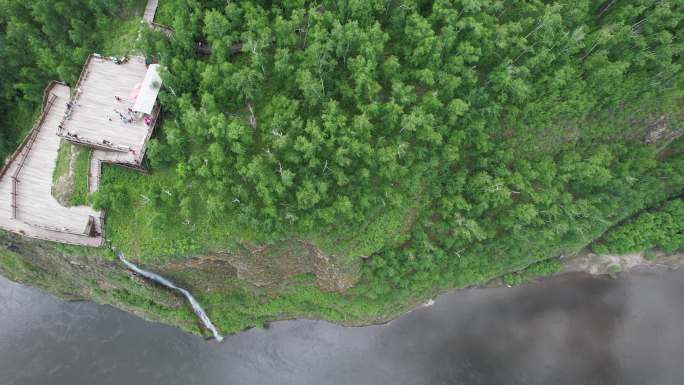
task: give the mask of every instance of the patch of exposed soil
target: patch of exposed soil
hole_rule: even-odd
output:
[[[648,144],[667,142],[679,138],[684,132],[684,115],[680,114],[677,114],[673,116],[664,115],[651,118],[642,123],[647,127],[645,135],[644,142]]]
[[[313,272],[314,257],[310,251],[297,241],[285,241],[270,245],[261,245],[248,248],[242,253],[230,253],[225,256],[236,269],[238,277],[256,286],[270,290],[276,290],[287,283],[288,279],[296,275]]]
[[[186,260],[180,261],[169,262],[162,267],[165,269],[192,269],[205,270],[220,267],[225,267],[226,263],[225,259],[219,256],[215,255],[199,255]],[[231,275],[236,275],[234,270],[236,269],[232,268],[233,271]]]
[[[317,283],[322,290],[329,291],[342,291],[348,289],[356,283],[360,274],[360,264],[339,263],[335,255],[329,255],[324,253],[313,245],[306,242],[301,242],[308,248],[310,253],[314,255],[313,273],[317,276]]]
[[[223,291],[231,289],[226,286],[229,278],[237,276],[237,271],[223,255],[215,254],[208,255],[199,255],[185,260],[170,262],[160,266],[149,266],[149,269],[168,277],[181,286],[187,286],[199,291]]]
[[[203,290],[211,290],[220,287],[227,277],[235,277],[267,292],[274,294],[290,284],[293,277],[308,273],[316,276],[316,282],[321,289],[328,291],[341,291],[350,287],[358,280],[360,266],[338,263],[336,256],[327,254],[308,242],[296,240],[287,240],[268,245],[263,245],[244,247],[241,252],[225,252],[193,257],[187,260],[171,262],[156,268],[160,272],[183,279],[183,272],[192,271],[193,276],[206,277],[205,281],[194,279],[191,285]]]

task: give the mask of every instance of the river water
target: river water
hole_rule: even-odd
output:
[[[644,271],[621,276],[617,279],[565,276],[516,288],[472,289],[440,296],[432,307],[419,309],[385,326],[346,328],[319,321],[300,320],[274,323],[268,330],[252,330],[228,337],[221,343],[209,342],[164,325],[149,323],[113,308],[88,302],[65,302],[0,277],[0,385],[158,384],[316,384],[394,384],[573,384],[591,385],[622,384],[684,384],[684,271],[655,272]]]

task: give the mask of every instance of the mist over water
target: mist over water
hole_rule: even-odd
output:
[[[616,280],[578,276],[567,276],[523,287],[459,291],[438,298],[434,306],[417,310],[385,326],[346,328],[319,321],[291,321],[274,323],[268,330],[252,330],[228,337],[221,343],[209,342],[167,326],[146,322],[116,309],[87,302],[68,303],[0,277],[0,385],[45,384],[57,385],[98,384],[516,384],[681,384],[684,377],[684,271],[669,272],[643,272],[623,276]]]

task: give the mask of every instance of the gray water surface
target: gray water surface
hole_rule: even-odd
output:
[[[336,384],[587,384],[669,384],[684,384],[684,271],[670,272],[644,272],[622,276],[615,280],[582,276],[568,276],[516,288],[478,289],[455,292],[438,298],[434,306],[417,310],[385,326],[346,328],[319,321],[291,321],[274,323],[268,330],[252,330],[228,337],[222,343],[208,342],[167,326],[147,322],[110,307],[87,302],[65,302],[0,277],[0,385],[157,384]]]

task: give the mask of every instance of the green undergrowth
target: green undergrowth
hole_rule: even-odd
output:
[[[74,171],[74,187],[73,194],[71,198],[71,205],[86,205],[89,192],[88,189],[88,178],[89,164],[92,153],[92,150],[88,148],[77,146],[77,154]]]
[[[19,100],[13,107],[12,111],[4,119],[0,120],[4,124],[0,133],[0,159],[3,160],[2,164],[4,164],[4,160],[14,152],[31,128],[34,121],[37,119],[40,112],[33,103],[23,100]]]
[[[150,263],[159,263],[172,259],[200,253],[221,245],[225,248],[235,247],[235,234],[240,234],[240,229],[228,218],[218,224],[210,224],[203,213],[197,213],[195,221],[184,221],[173,212],[161,213],[152,207],[151,201],[155,199],[164,200],[173,198],[168,192],[166,185],[170,179],[172,170],[160,170],[147,175],[115,166],[104,165],[102,173],[101,189],[93,198],[96,207],[108,207],[106,222],[107,239],[132,258]]]
[[[418,197],[413,201],[409,201],[402,205],[395,207],[380,208],[374,216],[361,225],[352,227],[338,224],[317,228],[315,232],[308,232],[303,237],[310,240],[319,247],[329,253],[339,255],[346,255],[353,259],[362,256],[369,256],[383,247],[397,247],[409,240],[412,226],[418,211],[424,208],[426,204]],[[410,195],[419,196],[418,191],[412,191]]]
[[[470,281],[473,277],[465,274],[452,286],[437,288],[418,288],[412,291],[397,290],[385,296],[373,298],[369,294],[369,287],[364,282],[342,293],[322,291],[314,282],[305,276],[297,279],[293,279],[291,284],[276,295],[265,294],[233,277],[222,277],[223,282],[228,282],[225,287],[211,290],[202,290],[206,282],[197,272],[186,270],[178,274],[172,274],[173,278],[190,288],[218,327],[225,333],[234,333],[253,326],[262,327],[273,321],[299,318],[322,319],[346,325],[363,325],[386,322],[423,302],[426,298],[430,298],[446,290],[465,287],[478,283],[482,284],[490,280],[501,276],[501,271],[492,271],[488,274],[480,269],[479,281]],[[556,259],[534,263],[516,274],[508,274],[503,277],[506,283],[517,284],[537,278],[551,275],[559,271],[560,264]]]
[[[425,234],[419,229],[411,228],[413,242],[397,245],[403,236],[394,237],[395,242],[389,242],[364,265],[362,278],[356,286],[341,293],[322,291],[313,281],[293,280],[277,293],[267,293],[232,276],[205,273],[188,269],[178,272],[170,272],[169,276],[194,293],[223,332],[235,332],[254,325],[263,325],[274,320],[300,317],[325,319],[346,324],[361,324],[385,321],[430,297],[445,290],[485,283],[504,274],[508,283],[515,284],[535,277],[549,275],[557,269],[557,261],[542,261],[552,256],[577,252],[599,237],[611,226],[622,221],[646,207],[657,205],[681,191],[684,181],[677,172],[681,165],[682,140],[674,143],[669,156],[659,160],[660,172],[648,177],[642,175],[638,190],[623,189],[619,193],[598,197],[603,204],[603,208],[578,217],[581,230],[549,240],[550,233],[543,226],[522,234],[507,234],[489,241],[472,244],[468,250],[450,257],[455,261],[429,274],[419,270],[424,260],[440,267],[445,257],[442,250],[420,248],[421,239],[439,236],[438,227]],[[168,213],[158,214],[160,205],[147,204],[152,199],[170,199],[164,188],[172,179],[171,169],[154,170],[149,176],[116,167],[104,167],[103,194],[97,198],[106,200],[109,207],[107,223],[108,239],[126,250],[127,254],[154,270],[167,261],[184,259],[190,254],[219,249],[236,250],[246,238],[258,243],[258,238],[227,218],[218,225],[208,220],[188,224]],[[417,270],[413,275],[396,275],[408,266]],[[429,222],[424,211],[418,210],[416,221]],[[207,286],[212,280],[221,283]],[[395,230],[403,226],[387,226]],[[195,219],[202,216],[198,210]]]
[[[55,182],[65,175],[67,175],[69,171],[69,166],[71,155],[71,149],[72,145],[66,141],[62,140],[59,147],[52,181]]]
[[[141,22],[141,14],[136,14],[136,15],[127,20],[117,23],[112,26],[111,34],[102,43],[100,53],[105,55],[122,56],[132,54],[134,49],[136,46],[136,40],[141,30],[144,26]]]
[[[106,222],[108,239],[133,258],[149,263],[157,263],[212,251],[234,251],[246,245],[269,244],[289,239],[296,239],[310,242],[327,254],[340,256],[342,263],[351,264],[358,263],[360,257],[370,255],[383,247],[400,245],[409,238],[416,210],[422,203],[417,199],[411,204],[386,210],[379,208],[375,217],[362,226],[355,228],[333,225],[322,228],[315,232],[298,232],[294,227],[292,233],[275,236],[264,233],[241,222],[229,213],[217,219],[213,218],[204,205],[182,206],[186,201],[174,204],[179,198],[175,196],[173,187],[177,177],[173,168],[163,166],[152,169],[148,175],[120,167],[103,165],[100,191],[94,194],[93,202],[97,208],[107,208]],[[182,211],[188,215],[178,215]]]
[[[622,272],[622,267],[619,265],[611,265],[609,269],[609,275],[614,278],[615,278],[616,275]]]
[[[175,17],[174,13],[173,4],[168,1],[160,1],[156,12],[154,22],[166,26],[171,26]]]
[[[647,249],[659,248],[667,253],[673,253],[684,248],[684,199],[678,198],[667,202],[661,206],[645,212],[611,229],[602,237],[601,241],[592,247],[595,252],[606,254],[610,253],[621,254],[632,252],[637,252]]]
[[[226,276],[218,278],[195,270],[186,269],[180,272],[171,273],[170,277],[181,285],[191,290],[216,324],[223,333],[233,333],[255,326],[260,327],[277,320],[301,318],[323,319],[349,325],[359,325],[386,321],[406,310],[407,306],[417,303],[425,297],[425,293],[416,293],[416,295],[399,295],[391,299],[371,300],[364,297],[361,289],[353,288],[344,293],[322,291],[316,284],[313,276],[306,274],[292,278],[290,284],[276,294],[263,292],[234,277]],[[207,291],[207,282],[217,280],[221,283]]]
[[[183,298],[167,290],[148,283],[132,275],[105,249],[97,249],[35,241],[28,241],[11,236],[0,230],[0,239],[3,245],[12,244],[13,250],[0,246],[0,274],[13,281],[25,283],[66,299],[91,299],[99,303],[108,304],[134,313],[150,320],[172,324],[194,333],[200,333],[194,314]]]
[[[61,285],[55,281],[46,279],[47,271],[38,268],[29,263],[18,255],[5,250],[0,250],[0,271],[2,271],[2,275],[13,281],[43,282],[48,286],[44,286],[44,289],[54,293],[55,292],[63,292],[64,289],[54,290]]]
[[[520,271],[506,274],[502,278],[503,282],[508,285],[517,285],[537,279],[551,276],[559,272],[562,266],[560,261],[556,259],[547,260],[535,263]]]

